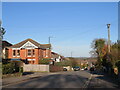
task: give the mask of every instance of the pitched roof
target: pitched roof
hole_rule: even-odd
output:
[[[13,45],[7,41],[2,41],[2,48],[9,47]]]
[[[51,46],[51,44],[41,44],[31,39],[27,39],[23,41],[22,41],[19,43],[15,44],[9,48],[19,48],[25,44],[25,43],[29,41],[39,48],[46,49],[46,48],[50,48]]]
[[[58,58],[59,56],[63,58],[65,58],[63,56],[57,53],[53,52],[51,52],[52,58]]]

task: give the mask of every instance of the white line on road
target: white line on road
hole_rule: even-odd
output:
[[[86,81],[86,82],[83,87],[83,88],[87,88],[87,87],[89,84],[91,80],[93,75],[91,73],[90,76],[88,79],[88,81]]]

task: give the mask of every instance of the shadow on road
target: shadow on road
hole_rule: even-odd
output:
[[[34,72],[23,72],[23,75],[27,75],[34,74]]]
[[[18,87],[27,88],[25,87],[30,88],[83,88],[83,87],[85,83],[88,79],[88,78],[77,75],[68,75],[58,74],[54,74],[56,75],[51,75],[40,77],[42,78],[38,78],[31,80],[29,80],[29,81],[14,85],[13,87],[17,87],[20,88]]]
[[[108,74],[104,72],[92,71],[93,72],[89,72],[94,76],[95,74],[95,78],[108,82],[113,84],[115,88],[120,88],[120,84],[117,78],[118,77],[112,76],[111,76]]]

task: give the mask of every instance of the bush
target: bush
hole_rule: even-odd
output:
[[[21,66],[18,64],[22,62],[20,62],[16,61],[18,62],[10,62],[7,64],[3,64],[2,67],[2,73],[5,74],[10,74],[18,72],[22,72]]]
[[[51,62],[49,60],[51,59],[47,58],[49,59],[45,58],[47,59],[43,58],[42,60],[39,60],[39,64],[49,64]]]
[[[120,71],[120,60],[117,61],[119,62],[115,62],[117,63],[115,65],[117,66],[119,73]]]
[[[69,61],[64,61],[60,62],[56,62],[55,65],[58,66],[70,66],[71,64],[71,62]]]
[[[19,72],[22,73],[23,73],[23,67],[19,67]]]

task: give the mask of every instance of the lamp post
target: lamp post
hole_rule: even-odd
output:
[[[110,53],[110,24],[107,24],[108,32],[108,53]]]
[[[2,24],[1,19],[0,22],[0,40],[2,40],[2,31],[1,33],[2,29],[1,24]]]

